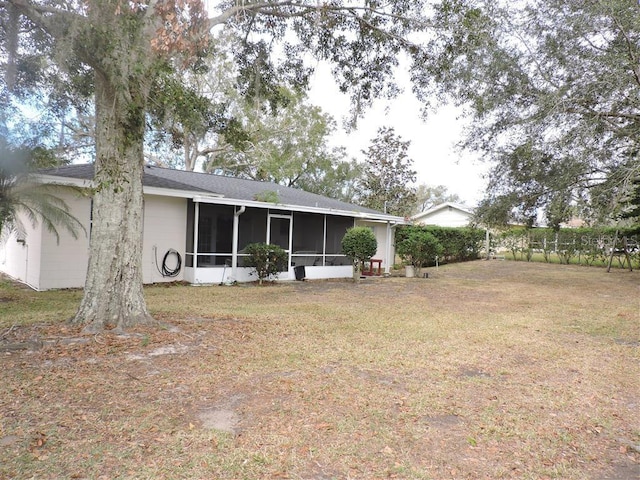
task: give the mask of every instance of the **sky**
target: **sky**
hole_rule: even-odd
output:
[[[332,140],[333,145],[345,146],[350,156],[362,159],[361,150],[366,150],[378,129],[383,126],[393,127],[402,140],[411,142],[408,154],[413,161],[413,166],[417,173],[417,184],[426,184],[431,186],[445,185],[450,193],[456,193],[468,207],[475,207],[482,197],[486,183],[484,176],[488,170],[488,166],[480,162],[472,154],[456,152],[455,144],[462,139],[462,133],[465,123],[463,112],[453,106],[445,106],[430,115],[426,122],[421,118],[420,110],[421,106],[407,87],[405,92],[392,101],[383,100],[377,101],[359,122],[357,130],[346,133],[342,127],[342,120],[349,112],[349,98],[338,90],[328,66],[317,65],[308,100],[333,116],[339,126],[339,130]]]

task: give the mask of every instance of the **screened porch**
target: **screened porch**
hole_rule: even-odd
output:
[[[353,217],[277,209],[195,202],[189,199],[187,209],[187,220],[185,270],[185,280],[195,283],[219,283],[231,281],[251,281],[244,248],[251,243],[270,243],[282,247],[288,254],[288,269],[279,275],[279,279],[293,278],[292,267],[304,265],[311,276],[321,278],[348,277],[351,273],[351,262],[341,251],[341,242],[346,230],[356,224]]]

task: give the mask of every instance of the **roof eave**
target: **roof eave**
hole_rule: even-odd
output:
[[[404,218],[380,213],[380,214],[367,212],[351,211],[338,209],[297,205],[266,202],[246,200],[223,197],[212,198],[212,197],[197,195],[193,197],[193,202],[209,203],[260,208],[268,208],[310,213],[328,214],[340,216],[345,216],[370,221],[398,223],[406,223]]]
[[[193,199],[197,197],[202,198],[218,199],[224,197],[220,194],[200,192],[185,190],[171,189],[167,188],[147,186],[143,186],[143,193],[151,195],[165,196],[182,198]]]
[[[87,188],[93,187],[94,183],[93,180],[86,179],[73,177],[67,177],[45,174],[33,174],[31,178],[37,183],[50,185],[71,186]]]
[[[41,184],[65,186],[70,186],[86,188],[91,188],[95,187],[95,183],[93,179],[92,180],[73,177],[67,177],[45,174],[36,174],[32,177],[35,182]],[[223,197],[221,194],[192,191],[150,186],[143,185],[143,193],[146,194],[172,197],[187,198],[193,198],[196,196],[205,196],[215,198]]]
[[[411,218],[413,221],[417,221],[432,214],[436,213],[441,210],[445,208],[450,207],[456,210],[467,214],[473,216],[474,212],[468,209],[466,209],[448,202],[435,206],[430,209],[412,216]]]

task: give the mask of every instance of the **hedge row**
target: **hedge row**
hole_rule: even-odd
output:
[[[492,249],[498,249],[507,250],[515,260],[554,262],[566,264],[600,265],[608,263],[612,248],[620,260],[618,264],[624,263],[621,248],[625,238],[628,252],[632,263],[637,266],[640,261],[640,235],[633,230],[619,230],[618,235],[618,241],[614,247],[616,228],[601,228],[583,228],[554,230],[547,228],[512,228],[494,237],[492,241]]]
[[[439,263],[459,262],[477,259],[481,250],[484,246],[485,230],[467,227],[447,227],[412,225],[399,227],[396,231],[395,242],[398,244],[413,232],[418,231],[423,231],[432,234],[438,241],[442,247],[442,254],[438,259]]]

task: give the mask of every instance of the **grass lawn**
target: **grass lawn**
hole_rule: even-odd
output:
[[[0,478],[209,479],[561,479],[622,480],[640,477],[640,272],[519,262],[481,261],[430,269],[428,278],[368,279],[357,285],[346,281],[295,282],[264,286],[150,286],[145,293],[152,313],[167,326],[141,329],[123,337],[110,333],[85,337],[65,323],[79,303],[80,291],[36,292],[0,281]]]

